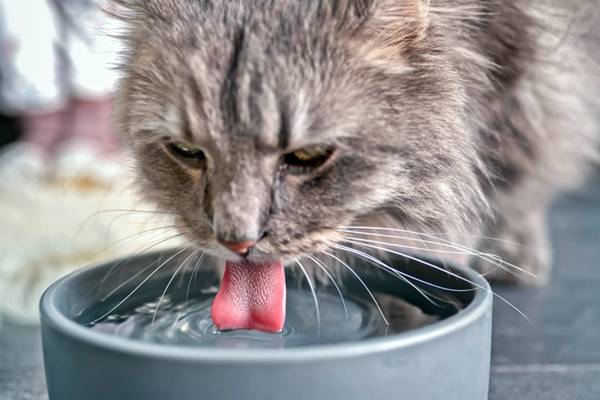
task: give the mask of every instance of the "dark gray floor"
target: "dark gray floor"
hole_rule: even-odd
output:
[[[600,174],[583,191],[566,196],[557,203],[552,213],[551,222],[555,246],[555,277],[550,285],[542,289],[521,289],[497,288],[497,292],[511,301],[532,320],[528,322],[506,305],[496,301],[494,315],[493,365],[490,400],[600,400],[600,269],[597,264],[600,257]],[[46,400],[38,329],[29,327],[19,327],[6,323],[0,329],[0,400]]]
[[[585,190],[566,196],[556,203],[550,218],[555,248],[555,275],[549,286],[535,290],[497,288],[496,292],[508,298],[530,318],[531,322],[525,321],[503,304],[496,302],[494,316],[493,362],[494,368],[492,377],[491,400],[513,399],[534,400],[572,399],[583,400],[600,400],[600,177],[596,176],[587,186]]]

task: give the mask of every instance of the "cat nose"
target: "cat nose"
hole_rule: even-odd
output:
[[[217,239],[219,243],[225,247],[233,252],[243,256],[247,255],[252,247],[256,246],[256,241],[251,240],[238,242],[231,242],[220,239]]]

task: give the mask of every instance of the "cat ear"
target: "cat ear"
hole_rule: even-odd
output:
[[[351,46],[358,56],[373,65],[381,67],[391,72],[401,72],[407,70],[405,54],[414,48],[426,38],[429,26],[428,4],[427,0],[371,0],[369,17],[351,42]]]
[[[350,7],[356,16],[363,17],[369,14],[373,5],[376,0],[347,0],[347,6],[351,6]],[[344,3],[344,0],[341,0],[341,3]]]
[[[153,20],[163,20],[171,16],[177,8],[177,0],[108,0],[104,7],[107,12],[113,16],[126,22],[135,22]]]

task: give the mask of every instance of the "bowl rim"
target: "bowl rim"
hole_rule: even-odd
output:
[[[42,328],[49,328],[72,340],[109,351],[135,356],[165,360],[189,362],[233,363],[280,363],[301,362],[325,360],[329,361],[356,357],[416,346],[457,332],[475,323],[492,310],[493,298],[492,290],[486,279],[469,268],[445,261],[444,265],[480,286],[473,285],[475,296],[469,305],[456,314],[428,326],[386,337],[369,338],[354,342],[304,346],[280,349],[227,349],[205,348],[144,342],[116,336],[92,330],[74,321],[59,311],[56,303],[58,294],[62,287],[77,276],[92,273],[96,270],[106,268],[115,261],[108,260],[73,272],[59,279],[47,288],[40,300],[40,316]],[[149,253],[140,256],[147,257],[153,254]]]

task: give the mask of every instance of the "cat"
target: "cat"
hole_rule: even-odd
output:
[[[528,285],[544,284],[550,277],[551,254],[546,225],[547,208],[556,193],[577,186],[598,158],[600,95],[598,60],[593,60],[595,3],[519,0],[114,0],[127,27],[116,118],[124,146],[134,154],[143,195],[163,210],[175,214],[179,226],[195,244],[225,258],[294,260],[304,255],[356,246],[363,250],[382,250],[376,243],[411,243],[409,233],[424,233],[462,243],[456,253],[473,254],[468,248],[477,247],[484,257],[470,257],[473,267],[497,281]],[[524,274],[510,268],[498,268],[498,261],[524,269]],[[433,240],[448,250],[447,242]]]

